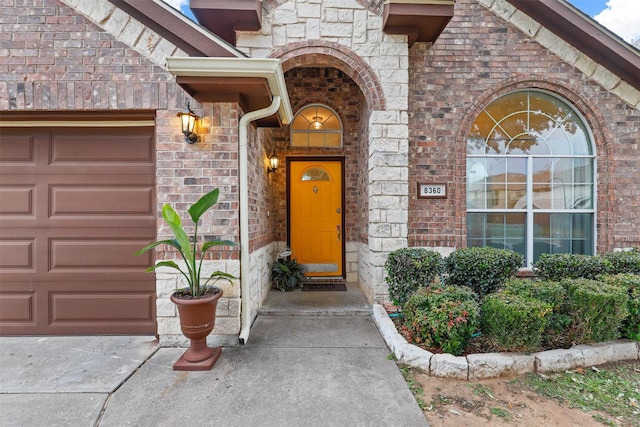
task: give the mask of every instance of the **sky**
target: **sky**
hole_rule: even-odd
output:
[[[567,0],[573,5],[608,29],[615,33],[629,43],[638,43],[640,40],[640,0]],[[164,0],[164,1],[193,19],[193,16],[188,6],[190,0]]]

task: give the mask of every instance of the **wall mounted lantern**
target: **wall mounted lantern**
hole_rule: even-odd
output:
[[[269,163],[270,167],[267,167],[267,173],[275,173],[279,165],[279,160],[275,151],[275,146],[270,157],[269,158]]]
[[[198,139],[198,135],[194,131],[196,122],[199,117],[192,111],[190,107],[190,103],[188,103],[186,110],[180,112],[176,115],[181,118],[181,124],[182,132],[185,137],[185,141],[190,144],[194,144]]]

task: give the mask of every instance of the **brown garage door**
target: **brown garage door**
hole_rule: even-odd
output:
[[[150,257],[132,255],[136,250],[154,239],[156,222],[155,213],[154,181],[155,171],[153,126],[120,127],[112,125],[106,128],[90,127],[79,128],[45,127],[24,128],[0,127],[0,334],[155,334],[155,280],[152,274],[144,273],[145,266],[151,263]]]

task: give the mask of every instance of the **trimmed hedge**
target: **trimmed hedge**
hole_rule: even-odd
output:
[[[386,281],[388,285],[390,298],[395,305],[402,306],[412,294],[420,288],[430,285],[441,270],[442,264],[442,257],[439,253],[421,248],[403,248],[390,253],[385,263],[385,267],[387,274]]]
[[[499,292],[487,296],[482,302],[480,324],[483,335],[490,340],[498,351],[506,351],[531,352],[538,350],[543,338],[543,333],[547,326],[548,319],[552,312],[552,306],[534,298],[507,292]]]
[[[603,282],[622,287],[627,293],[629,298],[627,308],[629,313],[627,317],[623,322],[621,328],[621,334],[622,338],[626,338],[638,341],[640,341],[640,275],[626,274],[618,274],[616,275],[605,275],[600,278]]]
[[[566,254],[541,254],[540,258],[533,265],[533,270],[540,279],[555,280],[555,281],[567,278],[576,278],[595,279],[599,276],[608,272],[611,266],[610,262],[603,258],[596,256],[564,253]]]
[[[613,275],[626,273],[640,275],[640,249],[635,248],[630,251],[608,252],[601,256],[609,263],[609,268],[608,273]]]
[[[444,263],[446,272],[445,283],[451,285],[466,286],[472,289],[481,299],[486,295],[497,291],[507,279],[514,276],[518,270],[524,263],[523,257],[514,251],[489,247],[472,247],[460,249],[452,253],[446,258]]]
[[[588,279],[565,279],[560,282],[567,292],[566,312],[572,316],[571,333],[574,344],[581,344],[612,340],[618,338],[622,323],[628,314],[627,304],[628,300],[628,293],[624,287]]]
[[[455,286],[434,286],[420,289],[410,297],[403,308],[404,324],[408,331],[411,339],[417,343],[423,343],[427,346],[440,348],[444,352],[460,356],[477,328],[479,309],[475,294],[468,288]]]
[[[570,316],[565,311],[565,306],[567,295],[565,288],[559,282],[541,280],[519,279],[510,279],[505,285],[504,292],[539,300],[551,306],[552,312],[548,317],[546,332],[543,338],[543,345],[547,347],[567,347],[571,345],[567,340],[566,335],[572,320]]]

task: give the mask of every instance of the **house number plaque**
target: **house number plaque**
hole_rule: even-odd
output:
[[[447,183],[418,183],[418,198],[447,198]]]

